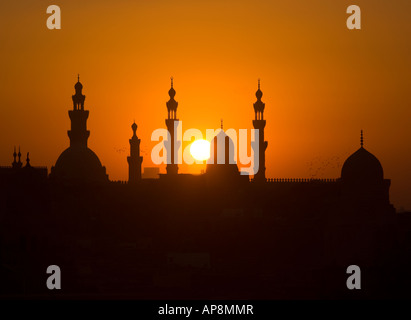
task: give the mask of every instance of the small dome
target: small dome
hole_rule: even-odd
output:
[[[346,160],[342,168],[341,177],[343,181],[357,181],[372,182],[379,181],[383,180],[383,169],[378,159],[372,154],[362,147],[359,149]]]
[[[174,88],[172,86],[169,91],[168,92],[168,93],[171,99],[172,98],[173,99],[176,94],[176,92]]]
[[[76,86],[74,86],[76,91],[78,91],[82,90],[83,86],[79,81],[74,85]]]
[[[134,133],[136,132],[137,128],[137,124],[134,122],[131,127]]]
[[[257,99],[261,100],[260,99],[262,98],[263,94],[261,90],[260,91],[260,87],[256,92],[256,95]]]
[[[80,91],[80,93],[83,88],[83,85],[81,83],[79,79],[79,73],[78,76],[78,80],[74,87],[75,87],[76,92]]]

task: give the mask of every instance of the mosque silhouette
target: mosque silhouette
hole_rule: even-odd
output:
[[[382,165],[376,157],[364,148],[363,134],[361,130],[360,148],[345,160],[339,179],[279,179],[266,177],[265,156],[268,144],[264,137],[265,125],[263,96],[259,81],[254,106],[255,117],[252,122],[259,135],[259,169],[253,178],[241,175],[236,164],[230,161],[231,139],[221,130],[211,142],[211,156],[215,161],[219,152],[225,152],[225,163],[208,163],[204,175],[178,174],[178,165],[174,155],[174,125],[177,120],[177,103],[172,79],[168,94],[166,126],[170,134],[171,161],[159,179],[143,179],[142,174],[143,158],[140,154],[140,140],[137,136],[137,124],[133,122],[128,161],[129,177],[127,184],[111,181],[99,158],[86,144],[91,132],[86,128],[89,111],[85,109],[83,86],[78,78],[72,98],[73,108],[69,112],[71,127],[68,133],[70,145],[58,158],[49,175],[46,167],[31,167],[28,153],[25,166],[21,160],[21,152],[14,149],[12,167],[0,167],[1,208],[0,221],[0,294],[34,297],[120,297],[144,299],[191,298],[214,299],[352,298],[409,297],[411,257],[411,213],[397,213],[389,198],[390,180],[384,178]],[[59,265],[65,286],[58,292],[47,290],[45,269],[50,265]],[[347,268],[351,265],[359,265],[363,276],[362,289],[353,291],[346,288]],[[224,141],[223,149],[218,148],[218,141]]]

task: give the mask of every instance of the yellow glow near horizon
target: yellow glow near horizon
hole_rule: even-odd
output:
[[[210,157],[210,142],[206,140],[202,139],[193,142],[190,147],[190,152],[194,159],[201,161],[208,160]]]

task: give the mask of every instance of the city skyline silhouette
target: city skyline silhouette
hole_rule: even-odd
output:
[[[253,127],[259,130],[259,170],[253,178],[241,174],[232,159],[232,139],[221,129],[211,141],[210,152],[214,162],[207,162],[206,171],[199,175],[179,173],[179,165],[172,156],[165,173],[160,173],[158,179],[143,179],[141,167],[144,159],[140,154],[140,142],[135,121],[131,126],[132,135],[129,140],[128,173],[128,182],[111,181],[97,154],[90,149],[87,142],[93,131],[86,125],[90,114],[79,76],[72,97],[73,104],[68,113],[71,124],[68,131],[69,147],[62,151],[48,176],[47,168],[32,166],[28,153],[24,166],[20,149],[14,149],[12,166],[0,168],[0,192],[3,205],[0,244],[2,295],[41,298],[52,298],[38,274],[50,261],[66,272],[67,289],[61,297],[120,297],[138,299],[217,299],[294,299],[349,298],[344,282],[344,269],[351,265],[359,265],[368,276],[366,283],[369,288],[351,298],[391,298],[408,296],[404,290],[411,279],[407,271],[411,262],[409,255],[410,242],[406,235],[411,229],[411,216],[410,212],[398,213],[390,200],[390,179],[386,177],[380,161],[365,148],[364,135],[361,129],[358,149],[344,161],[339,179],[270,178],[265,176],[265,155],[269,143],[263,138],[268,119],[263,114],[266,106],[262,100],[263,93],[258,82],[254,107]],[[178,120],[176,93],[172,80],[164,117],[169,131]],[[395,271],[396,278],[385,282],[383,274]],[[174,155],[175,143],[169,143],[169,152]],[[224,162],[216,162],[221,152],[225,154]]]
[[[0,299],[126,299],[149,300],[173,299],[258,300],[289,299],[385,299],[410,298],[411,274],[411,151],[409,147],[411,134],[411,83],[409,1],[397,0],[391,5],[370,0],[360,0],[362,29],[347,29],[347,4],[327,1],[214,0],[210,1],[72,1],[61,5],[61,29],[49,29],[47,8],[51,4],[43,0],[25,3],[9,2],[0,4],[0,18],[6,27],[0,29],[1,51],[0,164]],[[176,151],[188,151],[193,141],[180,140],[176,125],[185,133],[192,128],[201,133],[211,158],[191,164]],[[49,266],[58,266],[62,275],[61,289],[51,290],[47,282]],[[347,271],[355,265],[361,270],[361,289],[349,288]],[[158,164],[165,151],[153,156],[161,142],[154,137],[160,132],[168,134],[166,163]],[[257,168],[256,174],[244,175],[244,169]],[[247,134],[246,142],[240,140],[240,131]],[[242,158],[254,159],[247,165]]]
[[[163,113],[170,76],[175,76],[184,128],[219,128],[219,119],[225,119],[225,128],[250,128],[250,104],[254,103],[256,80],[261,78],[267,117],[271,122],[264,132],[271,145],[267,152],[267,176],[282,178],[338,178],[343,160],[356,150],[359,129],[365,130],[368,146],[384,165],[385,171],[392,180],[391,197],[397,209],[411,210],[411,173],[408,169],[411,153],[407,152],[411,98],[407,91],[410,86],[409,44],[406,40],[410,27],[404,14],[411,5],[405,1],[398,1],[392,6],[362,0],[367,22],[359,32],[346,29],[346,7],[324,1],[313,3],[257,1],[234,1],[190,4],[186,1],[164,2],[153,4],[131,3],[123,4],[74,1],[64,7],[62,30],[48,30],[45,24],[47,3],[42,1],[20,6],[13,3],[3,3],[2,21],[11,28],[3,28],[0,33],[7,47],[3,52],[2,94],[4,107],[1,111],[0,164],[10,164],[10,150],[20,145],[24,152],[31,151],[32,165],[52,167],[67,141],[66,129],[70,124],[65,112],[71,104],[73,79],[79,72],[87,88],[87,104],[92,115],[88,122],[94,133],[89,140],[90,147],[97,153],[113,180],[127,181],[127,165],[124,160],[128,145],[130,126],[134,119],[138,122],[142,153],[146,157],[143,167],[153,167],[148,156],[154,144],[149,141],[153,129],[165,127],[163,119],[152,115]],[[181,166],[180,172],[200,173],[204,166]],[[21,12],[25,19],[17,19],[9,12]]]

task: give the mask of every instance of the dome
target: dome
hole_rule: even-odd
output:
[[[361,181],[370,182],[379,181],[383,180],[383,169],[378,159],[372,154],[362,147],[359,149],[346,160],[342,168],[341,177],[343,181]]]
[[[105,170],[96,154],[88,148],[78,147],[69,147],[60,155],[53,170],[52,174],[54,177],[66,180],[72,180],[92,182],[103,182],[108,180]]]
[[[172,86],[169,91],[168,92],[168,93],[170,97],[170,98],[174,98],[176,94],[176,92],[174,88]]]
[[[82,90],[83,86],[79,81],[75,84],[75,90],[77,91]]]
[[[134,135],[137,129],[137,124],[134,122],[131,127],[133,132],[134,132]]]
[[[256,95],[257,99],[261,100],[260,99],[262,98],[263,94],[261,90],[260,89],[259,87],[257,91],[256,90]]]
[[[214,165],[218,164],[218,155],[224,154],[224,163],[221,165],[229,165],[229,164],[237,166],[235,163],[234,154],[234,150],[235,146],[233,141],[221,128],[218,133],[212,138],[210,145],[210,158],[207,162],[207,168],[210,165]]]

